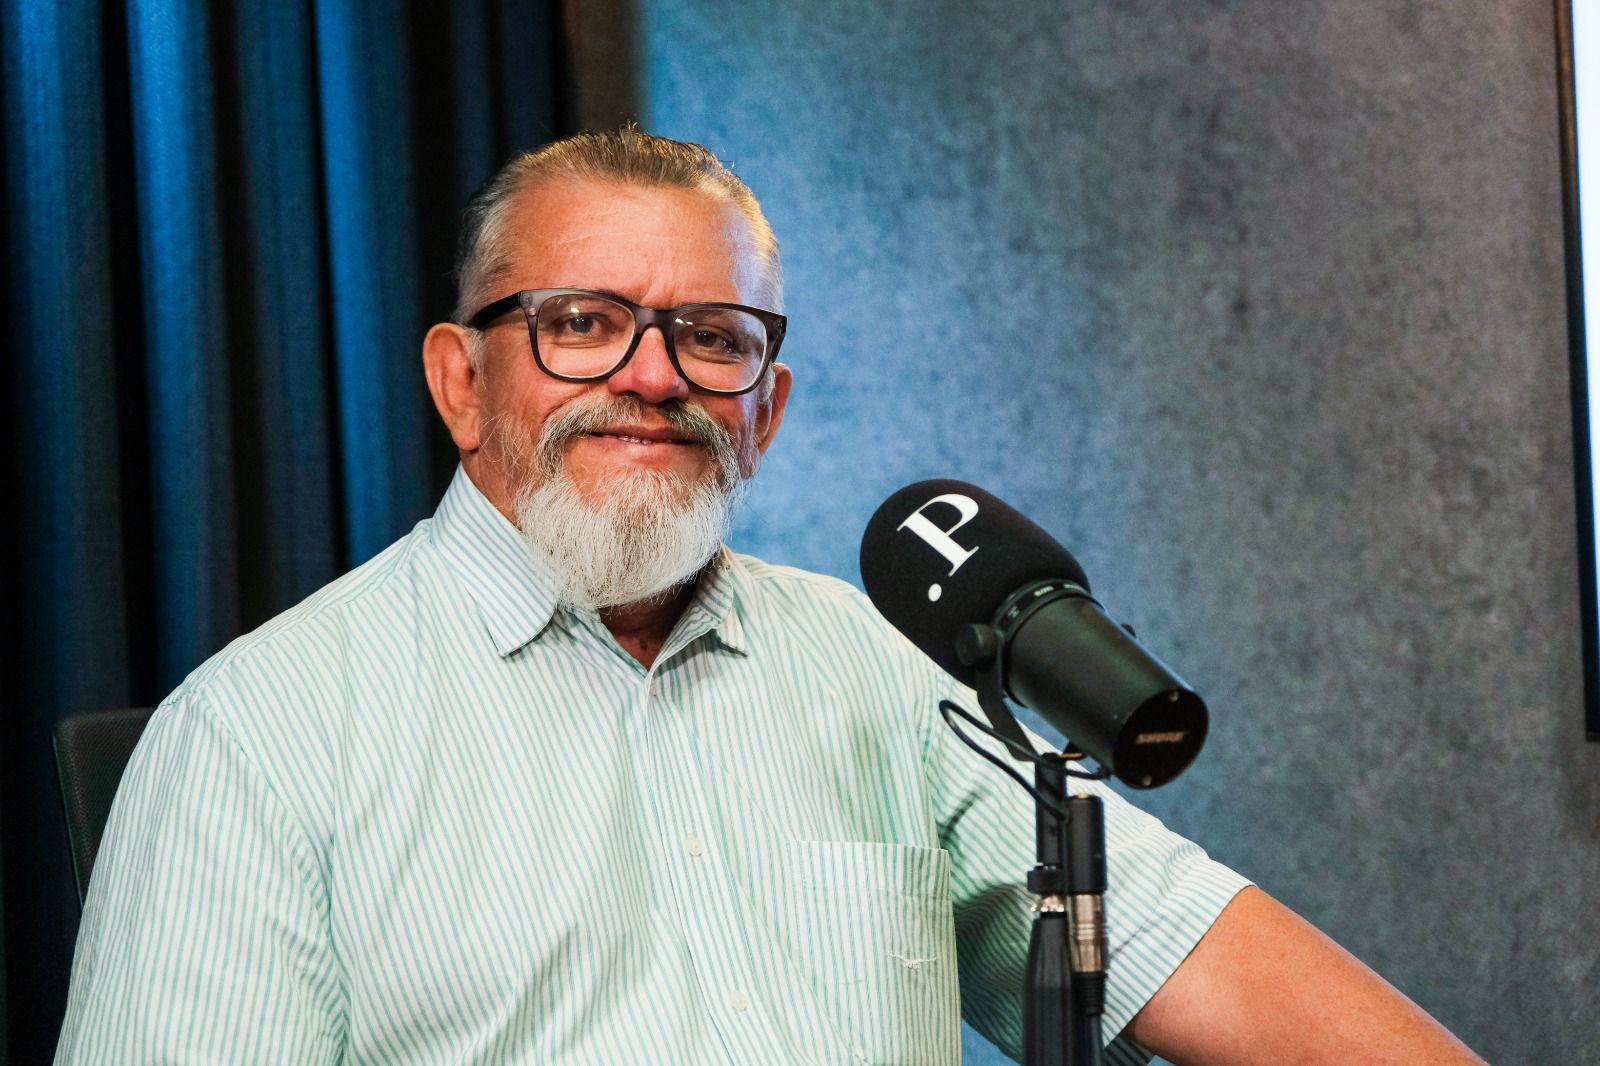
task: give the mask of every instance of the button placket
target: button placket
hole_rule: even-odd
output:
[[[725,1036],[741,1045],[746,1041],[782,1041],[769,1016],[756,1008],[757,976],[751,970],[739,918],[744,911],[724,865],[728,857],[717,848],[714,826],[700,778],[704,771],[684,720],[667,712],[671,678],[663,678],[642,697],[658,727],[655,745],[647,752],[656,778],[672,785],[658,793],[662,801],[656,809],[666,851],[681,889],[679,916],[702,982],[702,993],[729,1027]]]

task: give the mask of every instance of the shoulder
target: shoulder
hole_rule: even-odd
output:
[[[163,702],[151,726],[188,720],[218,731],[272,786],[304,796],[319,792],[334,775],[351,686],[352,671],[375,641],[396,644],[407,641],[417,616],[418,589],[427,569],[417,558],[429,540],[426,520],[390,547],[249,633],[238,637],[191,672]],[[156,729],[164,743],[182,743],[191,729]]]
[[[195,669],[184,681],[179,690],[205,695],[214,706],[226,707],[230,696],[259,684],[281,685],[293,677],[299,689],[332,679],[325,676],[326,666],[342,657],[350,627],[359,619],[361,623],[396,624],[400,619],[392,609],[415,598],[415,567],[417,554],[428,540],[429,524],[426,520],[382,552],[328,584],[294,606],[234,640]]]
[[[752,603],[746,620],[758,638],[805,646],[834,659],[846,657],[861,668],[876,665],[894,671],[899,677],[927,679],[938,673],[937,668],[879,613],[865,594],[854,585],[833,576],[766,562],[749,555],[735,556],[749,583]]]
[[[844,607],[872,609],[865,595],[853,585],[837,577],[796,567],[772,563],[750,555],[733,553],[733,557],[763,598],[787,602],[810,601]]]
[[[747,555],[734,555],[752,591],[752,613],[760,623],[771,624],[839,623],[847,621],[890,633],[894,632],[861,591],[846,581],[833,576],[769,562]]]

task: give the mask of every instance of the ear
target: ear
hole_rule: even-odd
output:
[[[764,455],[783,419],[792,383],[792,373],[784,363],[774,363],[771,371],[774,376],[772,393],[766,401],[758,401],[755,425],[757,449]]]
[[[459,450],[464,454],[475,452],[482,443],[481,399],[478,387],[478,375],[473,367],[470,355],[468,329],[453,323],[437,323],[428,331],[423,343],[423,356],[426,379],[434,404]]]

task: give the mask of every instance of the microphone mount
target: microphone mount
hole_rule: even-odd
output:
[[[992,624],[968,624],[957,633],[955,651],[960,662],[974,670],[974,687],[980,707],[1014,759],[1020,762],[1037,763],[1038,755],[1027,740],[1009,705],[1012,696],[1005,683],[1006,671],[1005,654],[1012,635],[1036,612],[1050,603],[1069,598],[1082,598],[1100,607],[1100,603],[1081,585],[1066,579],[1050,579],[1028,583],[1003,600]],[[1083,752],[1070,750],[1062,753],[1068,759],[1083,759]],[[1103,769],[1096,777],[1110,776]]]

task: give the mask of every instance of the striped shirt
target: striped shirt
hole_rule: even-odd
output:
[[[1026,795],[952,736],[935,709],[946,694],[973,708],[976,701],[911,647],[847,583],[722,551],[651,669],[624,653],[593,613],[556,605],[549,574],[510,524],[459,470],[437,513],[389,549],[207,661],[162,704],[134,755],[115,803],[84,913],[57,1062],[398,1063],[957,1063],[960,1017],[1017,1057],[1031,898],[1020,879],[1033,862],[1033,814]],[[1182,960],[1244,881],[1107,790],[1111,955],[1105,1033],[1117,1033]],[[1118,1040],[1109,1061],[1144,1062],[1138,1049]]]

